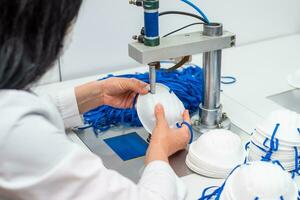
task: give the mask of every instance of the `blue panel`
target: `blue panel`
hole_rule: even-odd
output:
[[[145,35],[147,37],[158,37],[159,35],[159,16],[158,12],[150,13],[146,13],[145,11],[144,16]]]
[[[148,143],[143,140],[136,132],[135,132],[124,135],[122,135],[106,139],[103,140],[123,161],[125,161],[133,159],[144,156],[146,153],[148,147]]]

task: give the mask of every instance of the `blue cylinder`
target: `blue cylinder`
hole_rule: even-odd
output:
[[[159,10],[158,12],[159,6],[159,0],[144,0],[144,34],[145,32],[144,40],[144,44],[147,46],[157,46],[160,44],[159,33]]]
[[[159,36],[159,24],[158,19],[159,21],[159,16],[158,12],[149,13],[145,12],[144,13],[144,17],[145,33],[145,37],[150,38],[160,37]]]

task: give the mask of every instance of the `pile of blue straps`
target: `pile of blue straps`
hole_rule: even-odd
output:
[[[182,69],[173,71],[169,71],[162,69],[157,71],[157,82],[165,85],[169,87],[177,96],[183,103],[186,109],[190,111],[190,115],[194,113],[199,110],[198,109],[201,102],[203,102],[204,85],[203,78],[203,72],[201,68],[197,66],[193,65]],[[115,126],[136,127],[141,127],[142,125],[139,119],[134,104],[132,108],[126,109],[119,109],[104,105],[83,114],[85,126],[78,129],[93,128],[95,134],[97,135]],[[135,74],[127,74],[118,76],[110,75],[100,80],[106,79],[112,77],[135,78],[145,82],[149,83],[149,73],[137,73]]]

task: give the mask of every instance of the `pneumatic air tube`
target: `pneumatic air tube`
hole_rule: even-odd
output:
[[[145,30],[144,43],[146,46],[150,46],[152,47],[157,46],[160,44],[159,31],[159,10],[158,12],[159,6],[159,0],[144,0],[143,4],[144,10],[144,26]]]

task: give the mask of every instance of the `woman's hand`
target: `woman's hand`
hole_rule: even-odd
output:
[[[107,105],[118,108],[130,108],[134,105],[133,104],[134,99],[137,94],[147,94],[149,90],[145,87],[149,84],[133,78],[127,79],[129,78],[110,78],[102,81],[103,85],[102,89],[103,95],[104,104]]]
[[[75,90],[76,98],[80,114],[102,105],[107,105],[118,108],[129,108],[133,106],[134,97],[138,94],[147,94],[149,89],[146,89],[147,83],[138,80],[133,78],[118,78],[112,77],[114,78],[110,78],[100,81],[95,81],[76,87]]]
[[[152,161],[156,160],[160,160],[168,162],[168,157],[172,155],[178,151],[185,149],[190,139],[189,128],[185,125],[178,129],[171,129],[168,124],[165,118],[164,110],[162,105],[158,104],[155,109],[156,120],[156,127],[153,132],[151,137],[151,141],[147,153],[145,163],[147,164]],[[190,123],[190,118],[189,113],[186,109],[183,114],[183,118],[186,122]]]

